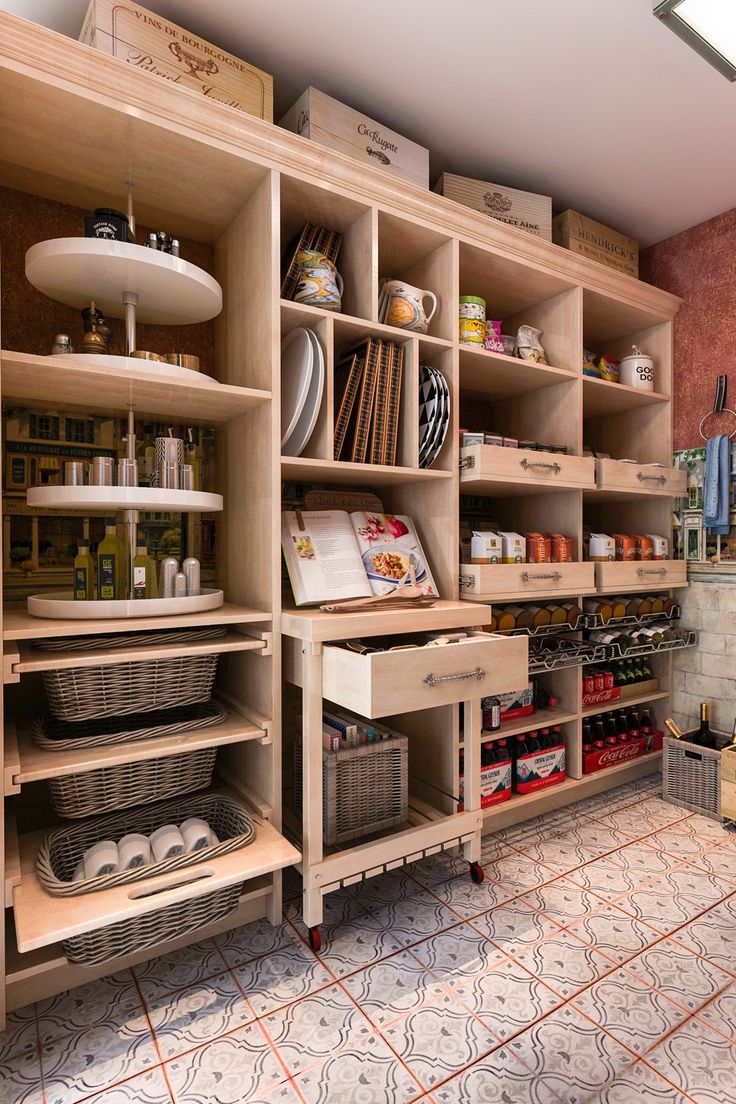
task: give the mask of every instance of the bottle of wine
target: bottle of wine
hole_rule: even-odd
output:
[[[93,600],[95,596],[94,573],[94,562],[89,549],[89,539],[80,539],[78,543],[78,551],[74,561],[74,600]]]
[[[716,747],[716,743],[715,738],[710,728],[709,719],[709,706],[707,702],[701,702],[700,707],[700,725],[698,731],[695,736],[694,742],[706,748],[712,749]]]
[[[127,598],[127,557],[124,545],[117,536],[117,528],[115,518],[105,518],[105,536],[98,546],[97,553],[98,599],[102,600],[123,599]]]
[[[675,739],[679,739],[682,738],[683,734],[671,717],[664,720],[664,725]]]

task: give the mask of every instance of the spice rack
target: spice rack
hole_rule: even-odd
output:
[[[643,491],[576,483],[550,493],[546,472],[524,470],[524,489],[506,493],[506,475],[489,457],[481,470],[461,469],[458,432],[464,395],[517,435],[567,446],[570,458],[583,459],[583,440],[616,457],[670,463],[671,335],[678,299],[210,100],[199,97],[4,12],[0,16],[1,182],[25,194],[27,211],[43,201],[77,208],[78,224],[92,201],[121,202],[139,149],[156,149],[155,166],[139,165],[134,178],[137,210],[210,255],[207,278],[193,279],[187,317],[213,318],[213,381],[143,362],[90,356],[46,357],[17,338],[12,319],[3,318],[1,397],[14,404],[35,402],[105,413],[197,420],[216,426],[223,506],[218,533],[219,585],[230,600],[216,610],[180,614],[175,625],[226,624],[233,632],[265,643],[222,656],[217,689],[232,723],[200,732],[196,743],[220,744],[221,774],[263,827],[260,861],[230,855],[221,877],[243,882],[239,910],[214,925],[115,964],[114,970],[261,916],[281,917],[281,867],[299,860],[299,851],[281,835],[282,728],[293,734],[293,702],[302,703],[308,734],[303,761],[309,820],[292,831],[303,844],[306,918],[316,926],[325,891],[460,843],[473,863],[483,826],[500,828],[639,776],[657,766],[657,755],[582,778],[580,732],[580,667],[540,676],[560,679],[570,778],[558,786],[482,812],[479,791],[481,709],[471,695],[459,735],[462,682],[452,704],[413,708],[386,720],[410,739],[411,804],[407,829],[333,855],[323,855],[318,800],[322,780],[313,737],[321,718],[324,657],[334,639],[485,625],[488,602],[626,591],[624,583],[601,578],[581,558],[583,519],[602,529],[625,518],[632,531],[669,532],[670,501],[657,486]],[[428,610],[333,616],[282,605],[278,518],[281,482],[376,488],[388,509],[413,516],[443,600]],[[5,787],[8,830],[5,846],[6,1000],[10,1009],[111,971],[103,966],[81,970],[65,961],[59,941],[69,932],[62,919],[42,916],[48,904],[34,881],[35,825],[28,825],[26,786],[52,768],[29,756],[23,709],[39,674],[21,668],[27,661],[26,643],[45,637],[139,631],[172,625],[168,616],[50,621],[7,606],[4,611]],[[371,334],[405,344],[406,375],[396,467],[334,461],[332,445],[335,357]],[[458,564],[459,504],[467,494],[489,496],[510,528],[557,530],[572,535],[578,560],[552,581],[532,565],[500,575]],[[279,456],[280,338],[299,324],[313,329],[325,352],[326,387],[315,433],[301,457]],[[336,314],[280,300],[282,257],[306,221],[342,231],[343,314]],[[76,308],[93,296],[112,318],[125,314],[124,291],[139,297],[137,323],[148,326],[144,300],[155,303],[149,279],[189,278],[186,262],[129,245],[105,253],[111,288],[86,285]],[[542,328],[550,367],[471,349],[455,340],[459,295],[483,294],[491,316]],[[418,468],[417,388],[419,365],[438,367],[448,384],[453,409],[447,439],[432,469]],[[582,344],[621,354],[636,339],[656,358],[658,391],[649,393],[582,377]],[[378,322],[378,282],[387,275],[436,292],[441,304],[426,336],[392,328]],[[38,286],[77,296],[84,281],[54,274],[64,250],[54,245],[39,252]],[[527,681],[523,636],[493,636],[510,683]],[[95,895],[74,921],[77,931],[106,925],[120,902]],[[13,899],[29,904],[43,932],[21,923],[23,945],[38,949],[19,953],[13,923]],[[684,584],[684,574],[668,565],[668,578],[637,581],[641,591]],[[106,134],[106,157],[89,164],[89,133]],[[465,812],[457,814],[461,742],[467,764]],[[90,259],[90,241],[76,237],[72,271]],[[179,299],[161,306],[167,326],[181,321]],[[65,760],[64,770],[94,769],[101,762],[98,751],[84,762]],[[668,686],[670,656],[655,657],[663,688]],[[119,756],[147,754],[131,744]],[[645,700],[667,700],[667,688]]]

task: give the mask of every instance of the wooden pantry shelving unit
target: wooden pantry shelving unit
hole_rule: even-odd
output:
[[[414,695],[387,722],[410,737],[411,823],[379,840],[325,857],[321,842],[320,756],[315,737],[335,638],[484,625],[490,601],[596,592],[595,570],[579,562],[551,580],[466,571],[458,562],[459,508],[466,494],[489,496],[506,528],[552,528],[572,534],[579,560],[584,522],[668,533],[672,486],[630,489],[609,481],[599,490],[580,460],[584,441],[617,457],[670,464],[671,332],[678,299],[404,182],[160,79],[3,12],[0,26],[0,184],[23,194],[25,207],[51,202],[83,212],[104,204],[120,207],[132,178],[137,219],[208,250],[214,260],[210,274],[223,289],[223,309],[214,324],[213,384],[202,378],[162,378],[153,365],[45,358],[55,327],[38,312],[26,347],[2,350],[0,394],[4,402],[124,415],[131,403],[137,415],[200,422],[216,427],[218,486],[225,505],[218,522],[218,569],[227,604],[217,610],[176,617],[176,626],[227,624],[228,651],[221,658],[218,691],[232,712],[228,723],[199,734],[191,745],[218,742],[221,777],[263,824],[258,861],[229,856],[218,877],[244,883],[238,911],[212,927],[156,948],[161,952],[265,913],[276,920],[281,904],[280,868],[300,858],[282,835],[282,736],[295,736],[293,705],[301,700],[309,737],[303,778],[309,822],[293,831],[303,843],[307,923],[319,924],[322,895],[332,887],[462,842],[469,860],[477,859],[481,825],[510,823],[653,769],[655,757],[583,779],[580,775],[580,671],[564,671],[563,715],[571,777],[557,788],[513,801],[482,817],[475,771],[468,769],[465,812],[457,813],[460,700],[464,699],[465,763],[479,765],[480,706],[463,681],[440,706]],[[429,610],[344,617],[294,610],[283,602],[279,542],[281,482],[375,488],[388,510],[413,515],[444,602]],[[70,966],[59,944],[67,929],[58,916],[32,928],[26,909],[42,909],[32,864],[39,816],[38,788],[52,768],[29,744],[25,722],[39,674],[26,643],[43,637],[167,628],[175,619],[162,617],[107,621],[46,621],[6,607],[3,626],[5,690],[5,860],[6,992],[10,1008],[109,971]],[[336,359],[367,335],[403,343],[405,368],[398,459],[395,468],[333,461],[334,367]],[[279,457],[280,341],[296,325],[312,328],[325,352],[326,389],[316,429],[301,457]],[[343,231],[338,266],[346,284],[341,315],[280,300],[282,255],[306,221]],[[465,396],[481,417],[516,435],[568,446],[570,478],[552,495],[550,469],[527,468],[513,481],[482,448],[477,469],[461,468],[458,433]],[[541,327],[550,368],[460,346],[455,337],[460,294],[483,295],[491,317]],[[441,371],[450,389],[453,416],[443,450],[430,470],[419,468],[418,381],[422,363]],[[378,285],[383,276],[400,277],[438,294],[440,305],[425,337],[378,324]],[[636,340],[657,359],[656,394],[582,378],[583,345],[620,355]],[[525,641],[491,637],[480,643],[510,686],[526,679]],[[94,930],[117,916],[118,900],[91,894],[74,930]],[[667,577],[615,579],[616,590],[680,585],[679,566],[666,564]],[[59,760],[59,769],[93,769],[105,758],[99,750],[85,761]],[[89,158],[89,134],[104,140],[104,157]],[[669,688],[669,657],[655,659],[664,689]],[[146,750],[133,744],[117,749],[122,757],[146,758]],[[284,716],[282,725],[282,634],[285,644]],[[123,962],[149,958],[151,949]]]

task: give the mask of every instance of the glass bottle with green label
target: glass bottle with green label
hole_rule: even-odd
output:
[[[139,539],[136,546],[136,553],[133,563],[133,599],[154,599],[158,597],[156,574],[153,562],[147,552],[147,545]]]
[[[105,518],[105,536],[98,546],[97,555],[98,581],[98,600],[126,599],[127,594],[127,558],[124,546],[117,535],[115,518]]]
[[[89,550],[89,539],[80,539],[78,543],[78,550],[74,562],[74,600],[93,600],[95,596],[94,579],[94,562]]]

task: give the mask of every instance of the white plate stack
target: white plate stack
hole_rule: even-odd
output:
[[[281,347],[281,396],[282,456],[299,456],[305,449],[316,424],[324,391],[325,363],[323,351],[315,334],[307,328],[298,327],[286,334]]]

